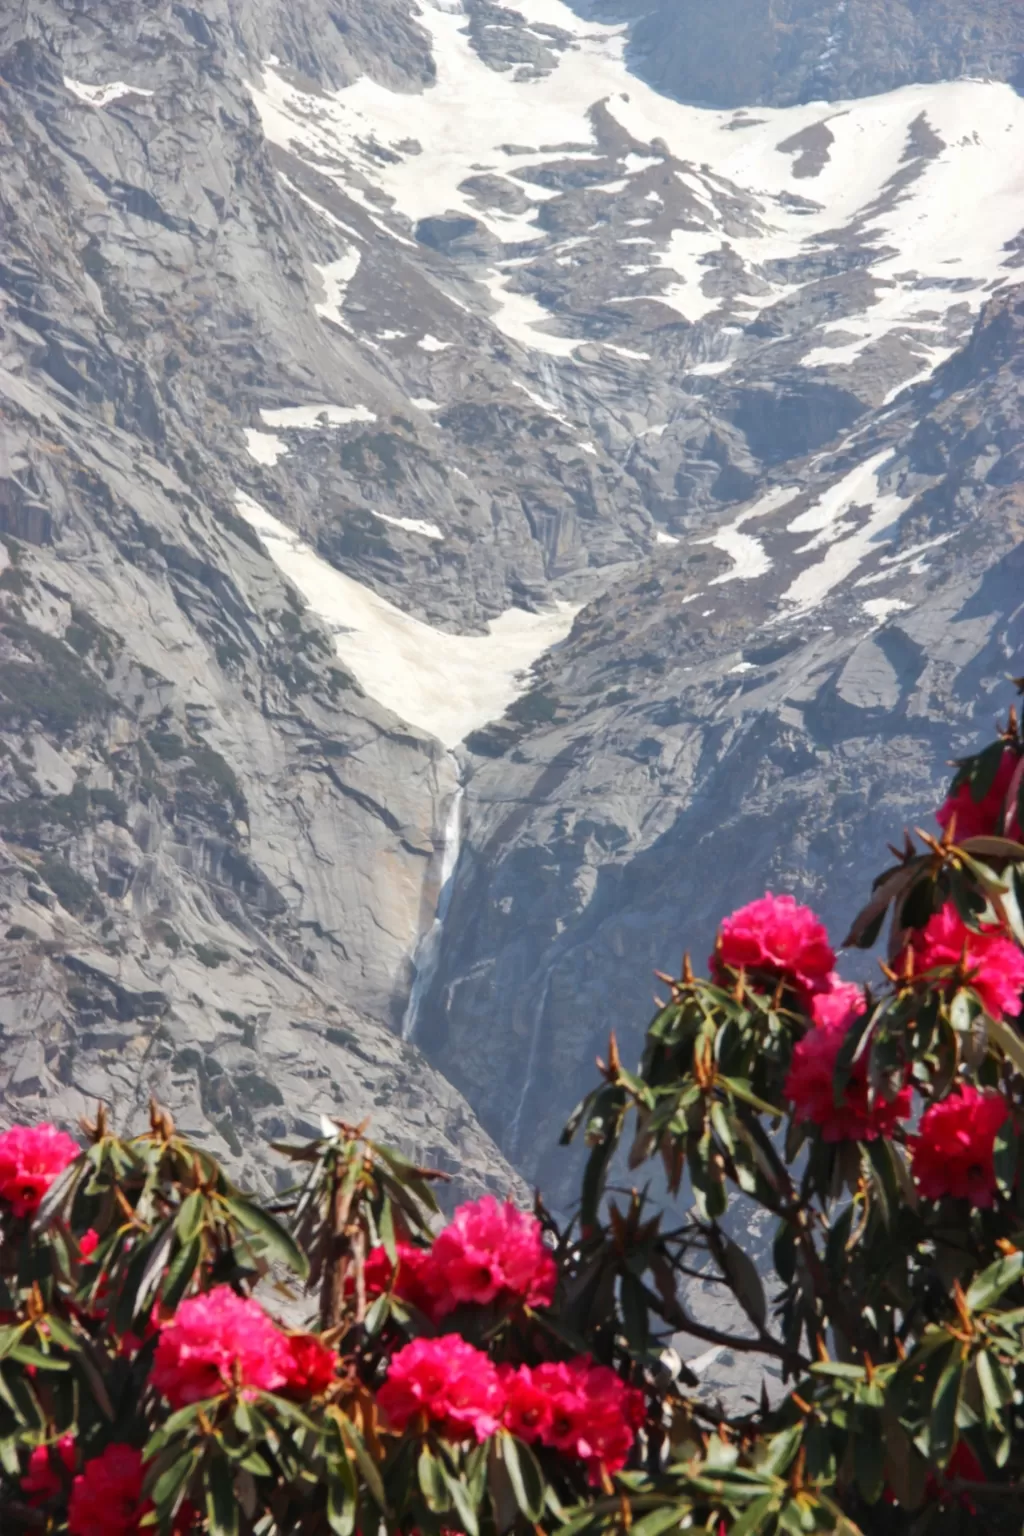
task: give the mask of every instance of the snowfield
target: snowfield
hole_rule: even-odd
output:
[[[706,277],[721,261],[738,261],[754,281],[736,302],[747,321],[800,286],[779,265],[838,244],[863,246],[877,287],[861,313],[835,320],[836,346],[814,344],[801,361],[807,368],[848,363],[891,332],[911,342],[929,371],[943,358],[945,316],[958,305],[973,313],[1009,273],[1007,243],[1020,232],[1024,207],[1024,100],[1009,86],[980,80],[912,86],[879,97],[742,113],[694,108],[663,97],[625,70],[624,28],[583,21],[558,0],[514,7],[532,26],[536,9],[571,38],[568,46],[551,41],[556,67],[537,79],[488,68],[472,46],[466,18],[454,3],[422,5],[418,20],[430,35],[437,82],[413,99],[364,77],[332,95],[308,95],[269,64],[251,90],[268,140],[298,154],[367,211],[378,228],[405,242],[418,220],[439,216],[471,218],[516,251],[477,278],[493,325],[521,345],[569,360],[583,341],[517,281],[517,269],[552,248],[537,213],[557,192],[522,176],[538,166],[593,160],[600,153],[592,113],[600,105],[640,147],[618,156],[618,174],[589,190],[628,198],[634,179],[665,163],[664,147],[684,169],[672,172],[694,200],[686,217],[651,249],[651,268],[669,277],[657,299],[694,324],[712,317],[722,301],[706,291]],[[353,249],[321,271],[327,293],[317,312],[341,325],[344,291],[360,259]],[[481,203],[470,180],[485,174],[506,183],[528,206],[517,212]],[[790,142],[815,129],[826,142],[816,174],[797,175],[802,153]],[[735,196],[748,200],[747,231],[737,233]],[[698,365],[706,375],[726,370],[727,362]],[[645,296],[641,289],[618,297],[625,304]],[[649,268],[634,264],[627,275],[641,278]]]
[[[443,632],[406,613],[354,579],[334,569],[289,529],[244,492],[236,491],[236,508],[258,535],[271,558],[333,632],[338,656],[368,694],[401,718],[453,748],[474,730],[499,717],[529,686],[529,670],[543,652],[567,636],[579,607],[564,602],[539,615],[513,607],[491,622],[488,634],[459,636]]]

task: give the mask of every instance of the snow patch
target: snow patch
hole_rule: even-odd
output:
[[[368,694],[401,718],[453,748],[471,732],[498,717],[529,687],[529,670],[543,652],[564,639],[580,606],[563,602],[539,615],[512,607],[490,623],[487,635],[451,635],[415,618],[323,560],[298,535],[242,491],[235,492],[237,509],[258,535],[276,565],[304,596],[312,609],[333,631],[338,655]]]
[[[505,336],[529,348],[545,352],[553,356],[570,357],[581,344],[583,340],[556,336],[537,328],[550,324],[556,317],[546,309],[531,295],[508,289],[507,280],[503,274],[492,269],[484,280],[497,309],[488,318]]]
[[[321,429],[327,426],[342,426],[357,423],[371,424],[377,421],[377,415],[362,404],[351,406],[342,406],[330,404],[309,405],[268,410],[263,408],[260,413],[262,420],[267,426],[287,430],[310,430]]]
[[[631,360],[646,362],[651,360],[651,354],[607,342],[602,343],[606,350],[610,351],[621,357]]]
[[[866,600],[862,605],[865,612],[871,617],[882,620],[895,612],[907,610],[911,605],[899,599],[883,598]]]
[[[680,542],[679,538],[660,529],[656,531],[655,540],[656,544],[669,546],[676,545]]]
[[[796,487],[775,487],[737,517],[734,522],[719,530],[711,537],[696,542],[703,544],[710,544],[728,554],[735,562],[733,569],[712,580],[711,586],[721,585],[734,580],[753,580],[765,575],[773,566],[760,539],[741,531],[746,523],[770,513],[793,499],[799,493]]]
[[[273,467],[280,458],[288,454],[288,448],[284,441],[272,434],[253,429],[244,429],[248,454],[260,465]]]
[[[326,266],[316,265],[316,269],[320,275],[325,291],[324,301],[315,304],[314,309],[318,316],[333,323],[346,330],[350,329],[342,315],[342,309],[347,290],[360,265],[361,253],[354,245],[344,256]]]
[[[826,543],[827,551],[823,559],[801,572],[783,595],[783,601],[804,612],[819,603],[841,582],[845,580],[871,551],[879,536],[898,519],[913,499],[880,492],[879,471],[892,457],[891,449],[885,449],[848,474],[787,526],[790,532],[816,531],[819,535],[807,548]],[[862,507],[871,508],[861,527],[850,530],[849,512]]]
[[[116,101],[128,96],[151,98],[154,94],[153,90],[130,85],[122,81],[112,82],[105,85],[91,85],[63,76],[63,85],[78,99],[95,108],[104,108]]]
[[[373,515],[386,523],[412,533],[418,534],[434,540],[442,540],[444,536],[443,532],[436,524],[420,519],[389,515],[373,509]]]
[[[436,353],[448,350],[452,343],[443,341],[435,337],[431,333],[426,333],[417,341],[416,345],[423,350],[432,353]]]

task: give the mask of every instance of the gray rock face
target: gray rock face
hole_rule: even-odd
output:
[[[816,100],[834,101],[869,95],[916,83],[976,76],[1024,83],[1024,56],[1019,11],[1013,0],[973,0],[967,4],[930,0],[925,6],[912,0],[727,0],[713,8],[698,0],[610,0],[579,0],[583,13],[631,23],[631,64],[642,77],[680,99],[714,107],[781,106]]]
[[[833,906],[832,867],[858,889],[873,862],[866,811],[895,826],[934,803],[950,741],[987,725],[1018,639],[1020,184],[1024,102],[994,81],[925,85],[868,102],[743,111],[742,102],[801,102],[823,8],[774,7],[770,38],[706,6],[687,59],[705,71],[742,36],[728,111],[684,107],[630,73],[618,29],[550,0],[522,4],[237,0],[139,6],[102,0],[71,16],[56,0],[31,0],[0,15],[0,927],[0,1079],[4,1116],[74,1116],[100,1095],[129,1120],[155,1090],[189,1131],[266,1185],[277,1177],[264,1143],[344,1112],[459,1175],[458,1189],[508,1188],[514,1164],[568,1196],[571,1164],[551,1159],[555,1130],[611,1024],[636,1044],[650,971],[709,941],[717,914],[770,882]],[[976,71],[1007,80],[1022,42],[1019,10],[980,5],[961,51],[945,16],[849,3],[833,96]],[[651,14],[629,46],[663,25],[665,89],[698,98],[680,74],[674,22]]]

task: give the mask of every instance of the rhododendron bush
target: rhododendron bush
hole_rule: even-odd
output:
[[[367,1128],[326,1120],[318,1140],[278,1149],[295,1182],[273,1202],[245,1193],[154,1104],[147,1131],[123,1138],[100,1109],[77,1138],[49,1124],[0,1131],[0,1531],[76,1536],[328,1536],[604,1536],[605,1532],[953,1536],[982,1520],[993,1536],[1021,1532],[1024,1521],[1024,867],[1024,739],[1013,716],[997,742],[961,765],[933,826],[907,835],[845,940],[848,950],[885,948],[875,960],[847,966],[815,914],[788,895],[756,894],[722,921],[705,980],[685,961],[649,1028],[640,1068],[626,1070],[613,1037],[597,1083],[565,1131],[588,1145],[579,1209],[563,1219],[488,1194],[441,1215],[443,1177],[370,1140]],[[764,1374],[761,1396],[723,1406],[687,1366],[711,1346],[725,1346]],[[711,1327],[690,1309],[697,1283],[731,1295],[733,1324]],[[767,1218],[771,1253],[751,1249]],[[641,1192],[620,1188],[630,1168]]]

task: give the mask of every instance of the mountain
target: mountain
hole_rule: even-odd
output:
[[[749,0],[726,0],[712,7],[699,0],[611,0],[591,0],[586,10],[593,16],[630,25],[629,66],[654,86],[683,100],[716,107],[785,106],[817,100],[838,101],[887,92],[909,84],[975,78],[1024,83],[1024,45],[1016,0],[972,0],[967,5],[950,0]]]
[[[612,1025],[635,1050],[653,970],[710,943],[717,914],[771,885],[811,897],[841,926],[883,852],[878,834],[927,817],[941,791],[949,742],[988,729],[1020,664],[1021,328],[1024,323],[1024,101],[1015,89],[1024,21],[1007,6],[744,3],[639,11],[459,0],[211,0],[204,6],[95,0],[86,13],[35,0],[0,16],[0,1045],[4,1115],[74,1117],[100,1095],[131,1118],[155,1090],[188,1131],[265,1186],[278,1177],[264,1144],[333,1112],[360,1119],[457,1176],[456,1190],[507,1189],[522,1173],[569,1197],[573,1165],[552,1144]],[[815,85],[826,15],[836,68]]]

